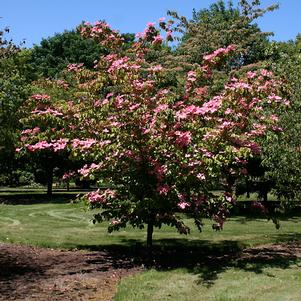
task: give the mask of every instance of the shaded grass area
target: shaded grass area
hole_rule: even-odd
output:
[[[291,252],[276,251],[272,248],[267,255],[255,250],[253,254],[243,254],[242,249],[264,244],[301,241],[301,217],[297,215],[291,215],[282,219],[280,229],[276,230],[273,223],[264,219],[239,216],[231,218],[226,224],[223,231],[215,232],[211,229],[211,221],[205,220],[204,232],[200,233],[194,228],[192,220],[186,219],[187,224],[191,226],[191,235],[186,237],[178,234],[171,227],[164,227],[160,230],[155,230],[154,237],[154,267],[133,277],[122,279],[115,300],[212,300],[216,301],[257,300],[300,300],[301,292],[301,260]],[[55,248],[105,250],[115,258],[130,258],[136,264],[143,264],[145,257],[144,245],[146,238],[145,230],[129,229],[109,234],[106,223],[94,225],[90,222],[93,212],[85,210],[84,206],[80,204],[69,203],[70,197],[58,195],[54,198],[46,200],[40,196],[35,196],[30,203],[27,198],[23,199],[19,197],[13,204],[0,204],[0,241],[5,242]]]

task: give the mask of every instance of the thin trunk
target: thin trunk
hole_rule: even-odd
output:
[[[70,189],[70,184],[68,180],[67,182],[67,190],[69,193]]]
[[[53,180],[53,168],[51,165],[49,168],[48,166],[47,175],[47,196],[52,196],[52,192]]]
[[[151,220],[147,225],[147,246],[148,258],[151,262],[153,255],[153,228],[154,228],[153,226],[153,222]]]
[[[250,197],[250,184],[248,178],[246,181],[247,198],[249,199]]]

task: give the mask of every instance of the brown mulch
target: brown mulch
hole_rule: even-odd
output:
[[[0,243],[0,301],[20,300],[35,301],[72,301],[87,300],[110,301],[115,294],[118,282],[123,277],[139,272],[143,269],[135,264],[120,252],[115,254],[106,250],[98,251],[86,251],[78,250],[70,251],[39,248]],[[212,267],[217,261],[219,265],[228,265],[232,263],[242,268],[248,267],[248,263],[258,263],[257,270],[264,264],[286,268],[294,261],[301,257],[301,241],[282,244],[273,244],[250,248],[232,254],[227,252],[214,256],[214,263],[209,257],[202,263]],[[155,267],[160,269],[170,259],[164,251],[162,255],[163,262],[157,261]],[[181,264],[186,266],[189,262],[179,262],[173,259],[174,264]],[[201,258],[197,257],[196,261],[192,260],[191,264],[196,265]]]
[[[107,251],[99,251],[95,252],[78,250],[74,251],[57,250],[7,244],[0,243],[0,301],[21,300],[58,301],[62,300],[67,301],[91,300],[106,301],[111,300],[116,292],[117,284],[121,277],[128,276],[140,270],[129,260],[124,258],[120,259],[109,255]]]

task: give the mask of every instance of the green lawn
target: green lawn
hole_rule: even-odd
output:
[[[121,281],[115,301],[148,300],[212,300],[217,301],[256,300],[301,300],[301,260],[284,259],[280,257],[268,262],[237,262],[223,257],[224,254],[236,254],[241,248],[263,244],[285,242],[296,240],[301,240],[301,216],[293,216],[282,221],[280,230],[276,230],[272,222],[261,219],[248,219],[244,217],[238,217],[232,218],[226,223],[223,231],[213,232],[210,221],[205,220],[204,232],[200,233],[194,228],[191,220],[186,220],[192,227],[191,235],[186,237],[178,234],[172,228],[166,227],[154,232],[155,256],[158,263],[158,269],[151,269]],[[86,211],[83,205],[62,202],[57,201],[40,204],[0,205],[0,241],[55,248],[104,248],[108,249],[113,248],[133,252],[146,240],[145,231],[129,228],[124,231],[107,234],[106,224],[93,225],[90,221],[93,212]]]

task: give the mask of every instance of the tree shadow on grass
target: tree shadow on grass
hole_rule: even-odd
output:
[[[71,201],[76,199],[77,193],[56,193],[52,196],[48,196],[43,193],[19,193],[21,194],[4,195],[0,195],[0,204],[17,205],[23,205],[44,204],[59,204],[70,203]]]
[[[116,268],[123,267],[124,263],[135,266],[142,265],[162,271],[184,268],[190,273],[196,274],[200,277],[198,283],[203,285],[210,286],[217,280],[220,274],[229,269],[236,268],[244,271],[253,272],[257,274],[264,273],[266,268],[276,268],[287,269],[296,264],[301,257],[301,234],[282,235],[282,234],[277,237],[276,241],[283,244],[274,244],[258,247],[248,248],[240,242],[227,240],[218,242],[214,242],[207,240],[199,240],[191,241],[184,239],[159,239],[154,241],[153,260],[151,264],[149,263],[145,246],[142,242],[134,239],[126,240],[121,241],[124,244],[103,246],[77,246],[80,248],[93,250],[104,251],[110,256],[112,265]]]

